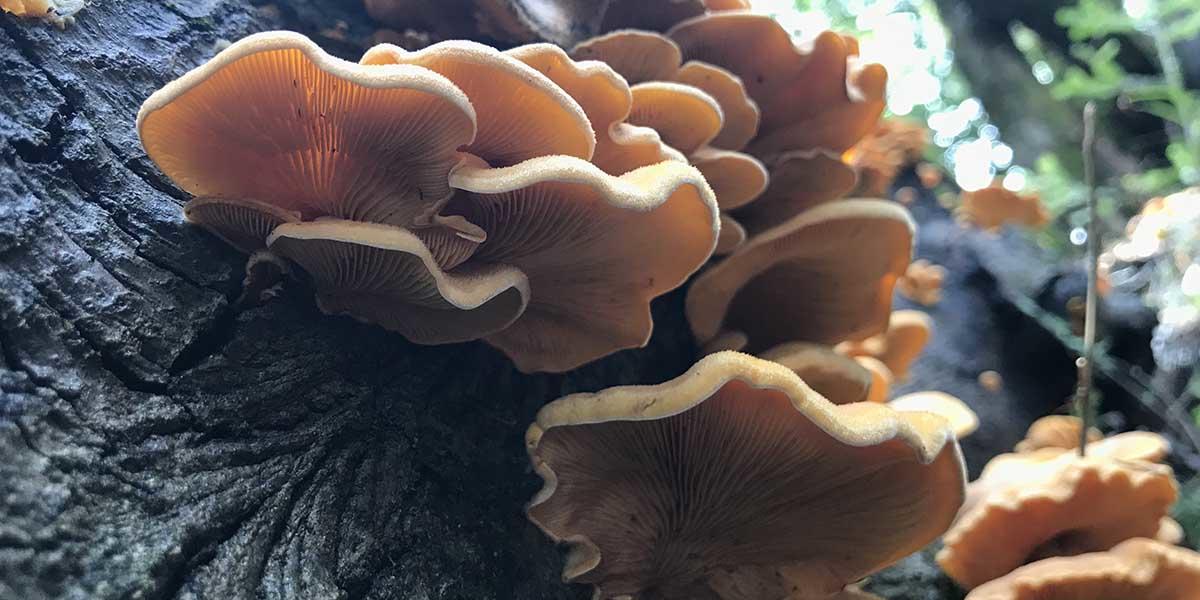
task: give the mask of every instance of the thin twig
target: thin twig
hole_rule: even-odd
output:
[[[1095,344],[1097,312],[1097,272],[1099,252],[1099,221],[1095,188],[1094,158],[1095,132],[1095,104],[1089,101],[1083,110],[1084,130],[1082,146],[1084,181],[1087,191],[1088,224],[1087,231],[1087,285],[1083,349],[1082,354],[1076,361],[1078,376],[1075,404],[1082,423],[1079,447],[1079,455],[1085,456],[1093,412],[1090,403],[1092,385],[1092,365]]]

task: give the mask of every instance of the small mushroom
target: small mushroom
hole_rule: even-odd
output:
[[[1195,600],[1200,589],[1200,553],[1164,544],[1150,539],[1137,538],[1125,541],[1105,552],[1092,552],[1075,556],[1050,558],[1032,563],[977,588],[967,596],[967,600],[1125,600],[1136,598],[1140,600]]]
[[[1054,448],[1073,449],[1078,447],[1083,424],[1079,417],[1064,415],[1050,415],[1038,419],[1031,424],[1026,433],[1024,439],[1015,446],[1015,452],[1027,452],[1044,448]],[[1089,442],[1096,442],[1103,438],[1103,434],[1097,429],[1091,429],[1088,434]]]
[[[757,104],[748,97],[743,83],[739,77],[720,67],[697,61],[688,61],[670,76],[673,81],[694,87],[703,91],[715,99],[723,112],[724,120],[720,133],[710,142],[713,147],[731,150],[741,149],[756,135],[759,126],[760,114]]]
[[[1039,196],[1035,194],[1021,194],[1008,190],[997,184],[982,189],[963,192],[960,197],[960,205],[957,211],[958,217],[964,222],[989,232],[998,232],[1004,224],[1012,223],[1033,229],[1041,228],[1049,222],[1050,216],[1042,204]]]
[[[651,81],[669,81],[681,66],[682,57],[678,47],[672,40],[654,32],[627,29],[614,31],[585,41],[572,48],[570,55],[577,60],[595,60],[604,62],[617,72],[631,85]]]
[[[847,341],[836,346],[838,351],[851,356],[871,356],[883,362],[898,380],[906,379],[910,367],[923,350],[931,335],[932,321],[928,315],[922,312],[913,310],[898,310],[891,313],[886,330],[861,341]]]
[[[535,69],[521,61],[486,45],[463,40],[453,40],[440,43],[412,52],[391,44],[382,44],[370,48],[359,61],[364,65],[410,65],[422,67],[443,75],[466,94],[477,114],[478,132],[474,141],[463,146],[463,150],[481,158],[493,167],[509,166],[533,157],[551,155],[564,155],[587,159],[593,156],[595,141],[590,122],[581,106],[565,91]]]
[[[835,404],[845,404],[867,400],[874,381],[873,373],[853,359],[837,353],[827,346],[801,342],[793,342],[777,346],[759,354],[760,358],[778,363],[792,370],[811,388]]]
[[[946,272],[944,268],[925,259],[918,259],[911,263],[897,283],[897,290],[902,296],[925,306],[932,306],[940,301],[942,288]]]
[[[286,223],[276,228],[266,242],[272,252],[296,262],[311,276],[317,289],[317,304],[326,314],[342,314],[398,332],[414,342],[425,344],[440,344],[472,340],[507,327],[523,313],[530,296],[529,283],[524,274],[515,268],[498,265],[444,272],[421,240],[403,228],[387,225],[330,219],[309,222]]]
[[[769,166],[770,178],[767,187],[760,196],[751,203],[736,212],[735,216],[751,231],[757,233],[775,226],[813,207],[840,199],[854,188],[856,180],[855,172],[835,155],[820,150],[788,152],[776,158]]]
[[[847,200],[814,208],[774,228],[757,235],[723,261],[699,276],[692,284],[686,302],[686,312],[694,335],[702,345],[725,331],[739,331],[747,335],[749,351],[756,352],[784,342],[799,341],[832,344],[848,339],[863,339],[885,330],[888,320],[893,285],[909,261],[914,226],[906,210],[890,202],[866,200]]]
[[[631,111],[633,100],[628,85],[613,69],[603,62],[589,60],[576,62],[558,47],[550,44],[530,44],[511,49],[505,52],[542,73],[565,91],[579,103],[592,125],[596,139],[595,151],[591,162],[609,174],[620,175],[632,170],[674,158],[653,129],[624,123]]]
[[[529,518],[553,540],[571,544],[563,579],[595,586],[595,598],[652,597],[667,600],[702,598],[737,600],[790,597],[797,590],[820,598],[839,593],[848,584],[923,547],[948,526],[962,499],[963,464],[953,435],[943,418],[919,413],[903,413],[869,402],[834,406],[784,366],[731,351],[705,357],[679,378],[659,385],[616,387],[592,394],[574,394],[545,405],[525,435],[530,460],[545,484],[526,509]]]
[[[409,227],[428,220],[449,197],[448,173],[462,161],[458,149],[474,140],[476,113],[466,95],[446,78],[426,68],[413,66],[365,67],[329,56],[306,37],[288,31],[254,34],[230,45],[211,60],[155,92],[142,105],[136,125],[147,154],[174,183],[193,196],[257,202],[300,214],[307,219],[324,216],[388,223]]]
[[[767,188],[769,176],[765,167],[756,159],[743,153],[706,147],[696,151],[688,157],[689,161],[703,174],[715,193],[721,211],[734,210],[753,202]]]
[[[920,183],[923,188],[931,190],[941,184],[944,179],[944,174],[941,168],[935,164],[926,162],[918,165],[917,172]]]
[[[723,112],[716,100],[702,91],[691,86],[661,81],[652,81],[635,85],[630,88],[633,98],[633,106],[628,119],[630,124],[652,128],[657,131],[665,143],[686,155],[690,155],[714,139],[721,129],[723,121]]]
[[[886,402],[895,376],[886,365],[877,359],[869,356],[854,356],[854,360],[871,374],[872,381],[866,401],[879,403]]]
[[[1105,550],[1132,537],[1153,537],[1177,496],[1177,488],[1171,469],[1164,465],[1141,462],[1125,462],[1105,458],[1068,456],[1045,461],[1043,468],[1025,470],[1025,477],[1018,478],[1015,469],[1008,469],[1009,485],[984,482],[990,489],[984,497],[966,505],[954,525],[944,536],[944,548],[937,554],[937,561],[949,576],[968,589],[998,578],[1027,563],[1045,558]]]
[[[995,393],[1000,391],[1003,387],[1003,378],[999,373],[993,370],[988,370],[980,373],[977,378],[980,387],[989,392]]]
[[[756,101],[761,111],[759,133],[748,147],[755,156],[764,157],[789,151],[821,148],[841,154],[873,129],[883,109],[886,72],[881,65],[864,63],[857,58],[857,42],[831,32],[822,33],[803,48],[796,47],[787,31],[770,16],[742,11],[722,11],[699,16],[680,23],[667,33],[679,46],[685,60],[699,60],[727,69],[742,80],[750,97]]]
[[[889,407],[899,411],[920,411],[935,414],[943,417],[950,423],[958,439],[963,439],[978,429],[979,425],[979,420],[975,412],[961,400],[951,395],[937,391],[924,391],[907,394],[888,402]]]
[[[671,160],[613,177],[581,159],[560,156],[538,158],[504,169],[467,165],[451,176],[452,186],[463,191],[447,209],[488,232],[471,262],[514,265],[529,277],[532,300],[522,317],[505,330],[485,338],[512,358],[522,371],[564,371],[617,350],[645,345],[652,329],[649,301],[681,284],[711,256],[718,235],[718,215],[712,191],[696,168]]]

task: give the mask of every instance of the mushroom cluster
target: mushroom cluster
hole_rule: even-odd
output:
[[[941,299],[941,292],[946,273],[946,269],[925,259],[919,259],[910,263],[902,277],[898,280],[896,288],[901,295],[913,301],[926,306],[931,306],[938,303]]]
[[[854,191],[856,195],[871,197],[884,197],[902,168],[915,164],[920,160],[929,142],[929,131],[919,124],[908,120],[892,118],[881,122],[875,130],[866,136],[845,153],[844,160],[853,167],[858,177],[858,183]]]
[[[659,385],[616,387],[598,393],[569,395],[544,406],[525,435],[530,459],[545,485],[527,507],[528,517],[552,539],[570,544],[564,579],[594,585],[597,598],[760,600],[767,598],[870,598],[846,586],[926,545],[946,529],[962,502],[964,469],[953,431],[944,419],[924,412],[900,412],[883,404],[826,400],[786,366],[734,352],[707,355],[681,377]]]
[[[1054,573],[1053,565],[1068,564],[1057,558],[1103,552],[1131,538],[1148,538],[1167,545],[1182,541],[1182,528],[1167,515],[1179,491],[1171,468],[1160,463],[1169,453],[1169,445],[1161,435],[1144,432],[1128,432],[1105,438],[1093,435],[1083,457],[1076,451],[1083,423],[1074,417],[1050,416],[1035,422],[1015,453],[998,455],[987,464],[978,479],[969,484],[963,508],[946,536],[937,560],[949,576],[968,589],[983,585],[970,597],[991,598],[999,590],[1008,590],[1019,581],[1028,582],[1029,573]],[[1076,564],[1089,569],[1087,560]],[[1060,597],[1048,591],[1045,598]]]
[[[608,145],[631,95],[621,79],[600,63],[577,63],[545,46],[502,52],[474,42],[449,41],[413,53],[387,44],[370,49],[358,64],[333,58],[299,33],[275,32],[250,35],[149,97],[136,121],[147,154],[178,186],[194,196],[184,215],[242,251],[260,256],[251,265],[285,264],[313,283],[321,310],[384,326],[417,343],[435,344],[484,339],[508,355],[522,371],[564,371],[615,351],[645,344],[652,329],[648,301],[680,285],[712,252],[719,227],[713,192],[698,170],[676,160],[650,160],[623,174],[610,174],[591,162],[599,138]],[[541,72],[560,65],[563,87]],[[616,143],[611,155],[640,150]]]

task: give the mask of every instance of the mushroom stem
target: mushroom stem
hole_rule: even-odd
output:
[[[283,281],[290,272],[290,267],[287,260],[268,250],[258,250],[251,254],[246,263],[242,291],[235,303],[237,310],[258,307],[273,299],[282,289]]]
[[[1083,424],[1080,435],[1079,456],[1085,456],[1092,416],[1090,401],[1092,382],[1092,373],[1091,366],[1093,357],[1096,331],[1097,307],[1097,271],[1099,251],[1099,223],[1095,190],[1095,180],[1093,159],[1095,124],[1095,104],[1089,101],[1083,110],[1084,132],[1082,144],[1082,154],[1085,184],[1087,188],[1088,223],[1087,232],[1087,286],[1085,310],[1084,337],[1082,355],[1077,359],[1078,379],[1075,403]]]

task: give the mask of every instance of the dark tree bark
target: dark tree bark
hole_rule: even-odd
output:
[[[539,406],[563,394],[629,383],[658,383],[685,371],[697,356],[683,317],[681,290],[655,302],[656,331],[649,348],[627,351],[565,375],[521,376],[499,353],[480,343],[424,348],[373,327],[319,314],[305,290],[293,288],[267,307],[235,310],[244,259],[207,234],[182,224],[180,207],[186,198],[145,159],[132,124],[141,101],[162,84],[209,58],[221,41],[272,28],[300,29],[350,59],[373,29],[355,1],[293,0],[259,7],[223,0],[94,2],[66,31],[0,14],[0,463],[0,598],[288,598],[523,599],[586,598],[588,589],[560,583],[561,553],[524,518],[521,507],[541,485],[524,456],[523,433]],[[942,223],[922,233],[922,253],[954,264],[946,301],[932,311],[939,327],[930,351],[905,389],[941,389],[961,396],[983,414],[990,427],[964,445],[972,470],[1017,440],[1026,424],[1058,401],[1039,379],[1008,370],[1006,322],[995,314],[995,284],[947,232],[948,214],[936,213]],[[894,599],[955,597],[925,552],[874,579]],[[974,377],[984,369],[999,369],[1010,383],[1000,395],[979,390]]]

